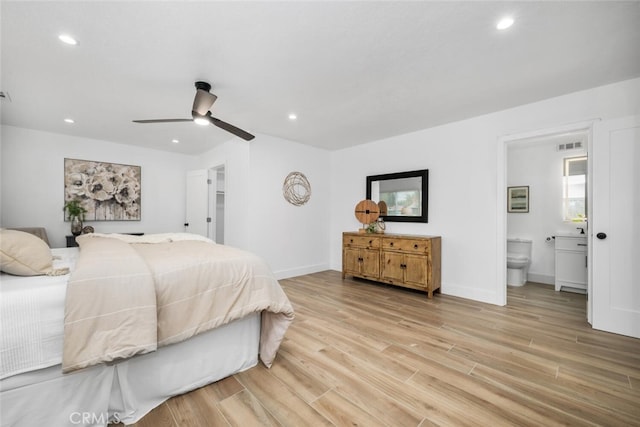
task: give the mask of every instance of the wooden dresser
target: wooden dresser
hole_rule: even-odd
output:
[[[428,298],[432,298],[433,292],[439,289],[441,284],[441,236],[427,236],[392,234],[364,234],[356,232],[343,232],[342,266],[342,277],[349,275],[399,286],[426,291]]]

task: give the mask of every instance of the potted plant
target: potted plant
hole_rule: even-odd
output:
[[[63,209],[67,214],[67,219],[71,221],[71,232],[75,237],[81,234],[83,226],[83,222],[85,218],[85,214],[87,211],[81,204],[80,200],[75,199],[69,201],[64,205]]]

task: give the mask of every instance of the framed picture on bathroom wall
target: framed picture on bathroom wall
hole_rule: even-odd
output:
[[[508,192],[507,209],[509,213],[529,213],[529,186],[515,186],[513,187],[508,187]]]

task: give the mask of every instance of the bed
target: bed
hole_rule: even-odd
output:
[[[168,235],[129,236],[97,235],[79,239],[81,248],[60,248],[49,251],[54,255],[47,275],[19,276],[2,273],[0,280],[0,361],[0,422],[2,426],[66,425],[103,426],[111,422],[134,423],[170,397],[184,393],[255,366],[260,361],[269,367],[294,314],[291,305],[264,262],[254,255],[191,235],[172,234]],[[140,319],[133,309],[121,310],[119,304],[139,305],[135,295],[118,304],[101,288],[114,288],[119,295],[134,295],[130,289],[142,282],[128,276],[112,279],[106,272],[117,270],[126,273],[127,268],[122,266],[131,256],[124,248],[137,248],[160,261],[160,271],[148,267],[157,291],[156,323],[146,314]],[[149,322],[157,328],[157,342],[150,346],[131,346],[127,332],[149,329]],[[229,292],[235,300],[222,312],[194,322],[194,314],[208,307],[217,308],[224,292]],[[196,271],[195,276],[183,273],[174,253],[193,243],[199,256],[183,256]],[[100,313],[105,308],[118,312],[116,344],[102,338],[113,330],[114,325],[91,321],[83,327],[75,328],[95,316],[113,320],[113,313]],[[187,283],[170,284],[179,277],[190,277],[189,281],[198,283],[195,308],[188,310],[180,304],[191,297],[183,295],[191,285]],[[189,314],[178,330],[166,326],[172,310]],[[89,293],[94,300],[69,307],[70,301],[79,298],[73,287]],[[180,289],[169,303],[163,303],[167,290],[163,286]],[[222,270],[232,270],[232,275],[220,286],[218,276]],[[86,276],[87,272],[94,270],[93,262],[103,269],[96,276]],[[99,343],[97,351],[107,353],[95,359],[95,342]],[[171,276],[171,280],[159,286],[164,276]],[[93,317],[92,306],[102,306]],[[172,257],[162,262],[162,252]],[[121,314],[128,310],[133,317]],[[246,261],[250,267],[238,266]]]

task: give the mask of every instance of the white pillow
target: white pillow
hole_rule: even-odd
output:
[[[85,239],[95,237],[103,237],[119,239],[127,243],[144,243],[149,244],[162,243],[166,243],[189,240],[190,241],[202,241],[215,244],[214,241],[206,237],[200,235],[189,233],[179,233],[163,233],[139,235],[134,235],[110,233],[109,234],[99,233],[88,233],[77,237],[76,239]]]
[[[14,230],[0,229],[0,269],[5,272],[10,274],[22,276],[51,275],[57,275],[69,273],[67,269],[54,270],[52,264],[52,255],[49,246],[41,239],[29,233]]]

